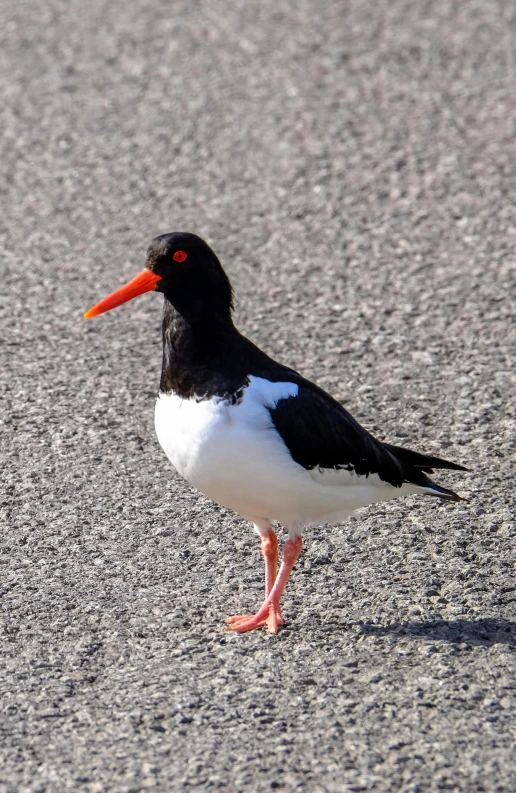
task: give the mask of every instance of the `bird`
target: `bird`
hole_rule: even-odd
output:
[[[429,476],[435,469],[468,470],[461,465],[380,441],[358,423],[338,401],[290,367],[276,361],[238,331],[233,320],[233,288],[214,250],[200,237],[190,232],[172,232],[155,237],[148,248],[145,267],[137,276],[87,311],[84,318],[90,319],[152,290],[164,294],[162,329],[163,350],[161,375],[155,409],[155,430],[161,446],[172,465],[194,488],[252,523],[259,536],[265,569],[265,598],[255,614],[240,614],[226,618],[226,630],[242,633],[264,626],[273,635],[285,624],[280,603],[288,578],[303,548],[303,532],[309,526],[338,523],[347,519],[357,508],[411,494],[434,496],[447,501],[461,501],[462,497],[436,483]],[[278,543],[275,527],[279,522],[288,532],[278,570]]]

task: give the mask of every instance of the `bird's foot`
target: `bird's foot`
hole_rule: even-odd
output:
[[[238,632],[246,632],[262,626],[267,626],[269,633],[273,634],[277,634],[280,627],[284,625],[284,620],[283,620],[279,604],[273,602],[269,603],[266,601],[255,615],[237,615],[229,617],[225,620],[227,626],[226,630]]]

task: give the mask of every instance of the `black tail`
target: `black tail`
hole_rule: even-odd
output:
[[[468,469],[463,466],[435,457],[421,454],[412,450],[388,444],[383,445],[407,467],[406,475],[407,481],[417,485],[429,489],[426,494],[436,496],[446,500],[457,501],[465,500],[451,490],[442,487],[434,482],[424,474],[432,474],[435,469],[445,469],[467,471]]]
[[[423,487],[431,488],[431,490],[427,490],[425,494],[438,497],[445,500],[456,501],[466,500],[454,492],[437,484],[428,477],[423,474],[421,475],[425,481]],[[421,480],[417,483],[421,485]]]

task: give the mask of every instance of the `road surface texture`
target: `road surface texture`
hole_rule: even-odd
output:
[[[513,328],[516,162],[516,5],[502,0],[343,1],[151,0],[126,4],[120,0],[2,0],[1,67],[2,447],[0,585],[2,611],[0,793],[246,791],[422,793],[429,791],[516,792],[516,597],[514,535],[514,337]],[[263,572],[258,539],[243,520],[194,491],[172,471],[153,434],[153,408],[159,378],[161,297],[151,294],[95,320],[84,322],[82,312],[142,269],[150,238],[173,229],[197,232],[214,246],[235,284],[237,325],[270,353],[320,383],[382,439],[464,463],[472,473],[441,472],[437,480],[467,498],[457,505],[414,496],[363,510],[344,525],[311,529],[283,601],[287,627],[278,636],[225,634],[223,617],[256,609],[262,596]]]

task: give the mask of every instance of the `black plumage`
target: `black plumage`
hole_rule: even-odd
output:
[[[283,399],[270,409],[271,420],[294,460],[306,469],[347,469],[365,477],[375,473],[384,481],[399,489],[406,482],[434,490],[442,498],[460,500],[456,494],[434,483],[427,475],[437,468],[465,470],[462,466],[379,441],[364,428],[331,396],[293,370],[273,360],[238,331],[232,321],[232,289],[228,278],[214,252],[195,235],[174,233],[156,238],[149,248],[147,267],[163,275],[157,289],[165,293],[163,320],[163,360],[160,390],[199,400],[215,398],[227,399],[235,405],[253,375],[274,382],[291,382],[298,385],[298,396]],[[180,247],[189,253],[186,264],[169,263],[170,254]]]

